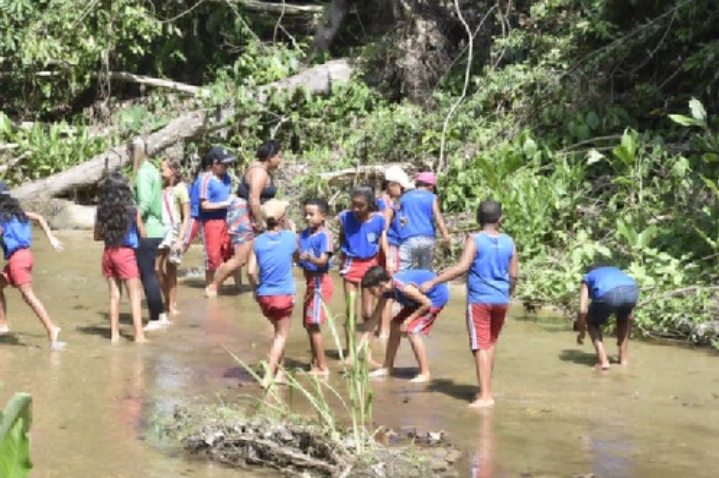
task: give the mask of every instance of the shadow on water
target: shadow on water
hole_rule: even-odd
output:
[[[596,354],[592,352],[585,352],[580,350],[574,349],[564,349],[558,356],[561,361],[567,362],[571,362],[579,365],[583,365],[594,366],[597,362]]]
[[[0,336],[0,345],[23,346],[29,346],[21,339],[19,335],[12,333],[8,333]]]
[[[458,383],[451,379],[433,379],[429,387],[429,391],[442,393],[456,399],[468,402],[472,401],[476,397],[478,390],[475,384]]]

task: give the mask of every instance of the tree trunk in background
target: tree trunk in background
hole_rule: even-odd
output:
[[[60,173],[20,186],[12,191],[13,196],[21,200],[37,197],[53,197],[80,187],[95,184],[109,172],[119,169],[131,161],[127,145],[120,145],[92,158],[85,162]],[[156,155],[174,144],[195,136],[204,131],[220,128],[235,117],[237,111],[234,102],[221,108],[196,111],[183,115],[173,120],[165,127],[145,137],[148,156]],[[334,83],[348,83],[353,69],[350,61],[342,59],[328,62],[309,69],[289,78],[259,87],[254,94],[254,99],[260,103],[265,103],[273,90],[293,92],[302,87],[313,94],[328,94]]]
[[[354,0],[333,0],[331,4],[326,7],[323,15],[319,23],[311,45],[309,55],[310,59],[316,57],[317,55],[328,51],[348,14],[351,6],[354,4]]]

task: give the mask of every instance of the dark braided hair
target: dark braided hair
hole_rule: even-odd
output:
[[[136,215],[136,210],[131,189],[127,180],[121,172],[113,172],[106,177],[102,183],[99,193],[97,212],[97,222],[99,233],[106,246],[111,247],[121,246],[126,235],[135,221]]]

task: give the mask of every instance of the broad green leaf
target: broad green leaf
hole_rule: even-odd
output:
[[[22,393],[17,393],[11,399],[0,418],[0,475],[4,478],[26,478],[32,469],[32,465],[29,455],[29,439],[27,435],[31,422],[31,408],[32,400],[30,395]]]

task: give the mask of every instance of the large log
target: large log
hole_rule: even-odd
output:
[[[12,191],[13,196],[21,200],[40,197],[52,197],[69,191],[75,188],[94,184],[110,171],[119,169],[131,160],[127,144],[113,147],[81,164],[60,173],[21,186]],[[173,120],[163,128],[145,137],[148,155],[156,155],[177,142],[197,136],[202,131],[219,128],[228,123],[236,114],[235,104],[231,103],[219,108],[195,111],[183,115]],[[353,67],[348,60],[341,59],[328,62],[306,70],[292,77],[259,87],[251,96],[260,103],[265,103],[273,90],[293,92],[301,87],[314,94],[326,94],[330,92],[333,84],[340,84],[349,82]]]

